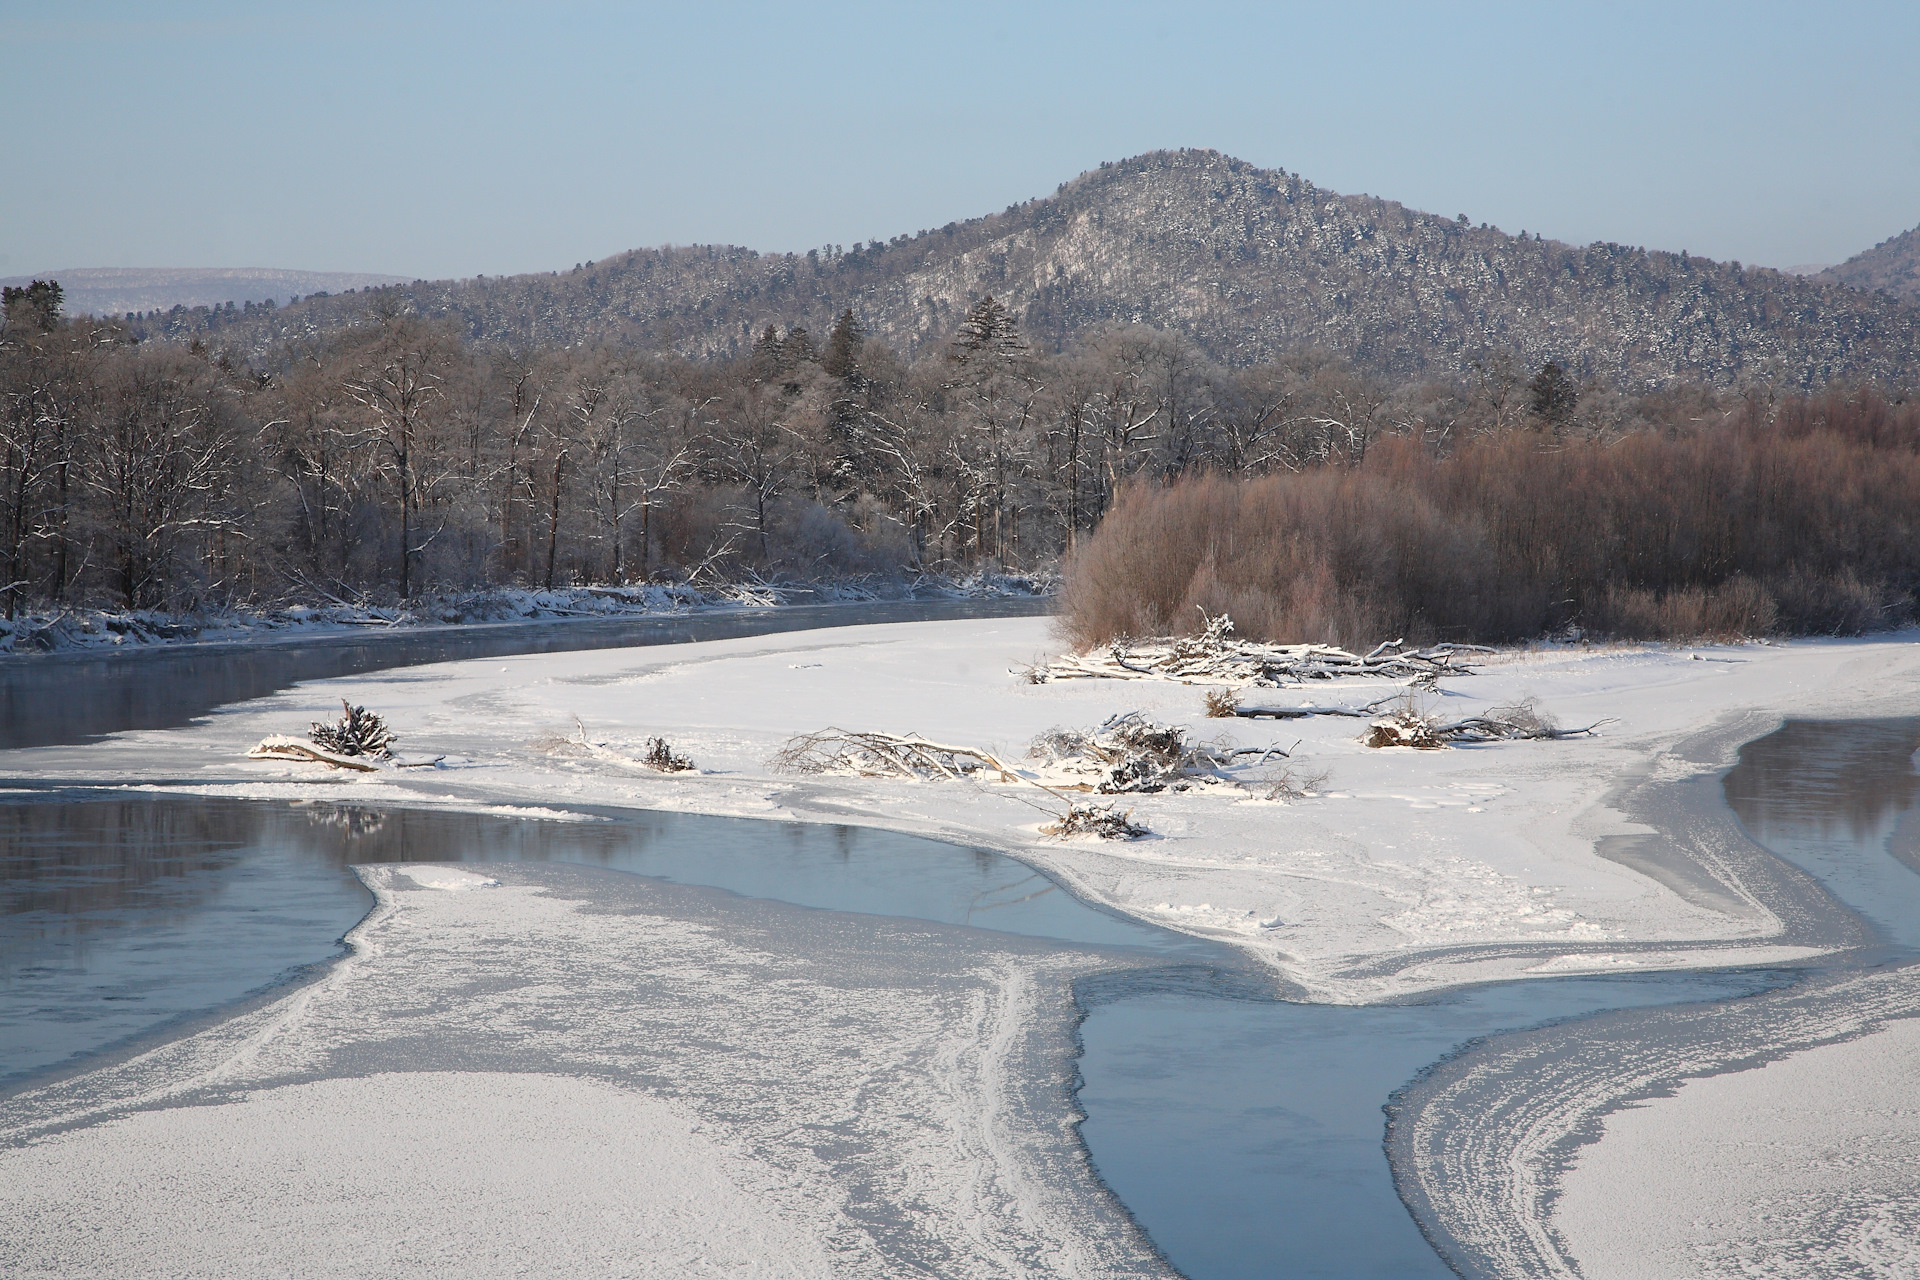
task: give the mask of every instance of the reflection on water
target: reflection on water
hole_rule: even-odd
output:
[[[451,660],[702,641],[842,625],[1039,615],[1050,610],[1046,599],[1023,598],[1000,600],[895,601],[782,607],[673,616],[474,626],[349,638],[319,636],[296,643],[187,646],[129,653],[0,656],[0,750],[81,742],[115,732],[181,726],[221,705],[261,697],[303,681],[341,677],[376,670]]]
[[[1920,718],[1846,721],[1787,721],[1780,730],[1742,746],[1738,764],[1725,779],[1725,796],[1745,827],[1764,845],[1771,840],[1846,839],[1858,842],[1884,839],[1896,819],[1920,800],[1920,772],[1915,772],[1913,755],[1920,746]]]
[[[1819,879],[1831,893],[1874,925],[1887,941],[1905,948],[1920,948],[1920,858],[1915,858],[1920,778],[1913,756],[1920,744],[1920,718],[1846,721],[1788,721],[1780,730],[1743,746],[1724,783],[1726,800],[1755,841]]]
[[[883,831],[647,812],[583,821],[537,820],[491,814],[234,801],[147,793],[113,799],[0,803],[0,1077],[42,1068],[228,1003],[340,951],[338,941],[371,905],[350,864],[407,861],[558,861],[582,863],[808,906],[966,925],[1065,941],[1144,948],[1180,958],[1228,959],[1224,950],[1089,907],[1010,857]]]

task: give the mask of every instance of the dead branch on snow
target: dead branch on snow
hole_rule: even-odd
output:
[[[1420,749],[1437,749],[1451,743],[1475,743],[1512,740],[1556,740],[1590,735],[1613,719],[1603,719],[1578,728],[1562,728],[1529,697],[1517,703],[1493,707],[1481,715],[1445,722],[1415,706],[1410,697],[1398,711],[1374,721],[1365,740],[1369,747],[1405,746]]]
[[[936,743],[918,736],[852,731],[832,727],[793,738],[769,761],[774,768],[787,772],[932,779],[965,779],[983,770],[992,770],[1001,781],[1021,781],[1016,772],[988,751]]]
[[[1115,806],[1073,802],[1057,821],[1039,828],[1043,833],[1061,837],[1091,835],[1106,839],[1133,839],[1149,834],[1149,829],[1131,821],[1131,810],[1117,811]]]

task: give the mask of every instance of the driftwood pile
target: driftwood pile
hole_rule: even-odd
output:
[[[1237,782],[1223,770],[1251,759],[1255,765],[1288,755],[1281,747],[1238,748],[1223,743],[1193,742],[1182,727],[1157,725],[1136,711],[1113,716],[1094,730],[1054,729],[1036,739],[1027,753],[1028,768],[1021,769],[985,749],[934,742],[919,736],[831,728],[791,738],[769,763],[784,772],[930,780],[980,780],[1029,784],[1057,794],[1069,791],[1130,794],[1186,789],[1199,782]]]
[[[920,736],[831,728],[791,738],[769,763],[784,772],[938,781],[987,781],[1024,785],[1046,794],[1053,803],[1038,803],[1056,819],[1040,830],[1053,835],[1132,839],[1149,832],[1131,820],[1131,812],[1074,799],[1071,793],[1136,794],[1184,790],[1204,785],[1246,786],[1249,779],[1234,776],[1226,770],[1289,757],[1282,747],[1237,748],[1223,742],[1193,742],[1182,727],[1155,724],[1136,711],[1113,716],[1093,730],[1055,729],[1034,740],[1020,768],[988,750],[932,741]],[[1270,786],[1273,779],[1253,779]]]
[[[1532,698],[1521,702],[1492,708],[1480,715],[1446,722],[1409,704],[1373,722],[1365,740],[1369,747],[1410,747],[1418,749],[1437,749],[1453,743],[1478,743],[1509,740],[1555,740],[1592,735],[1599,727],[1613,721],[1604,719],[1579,728],[1562,728],[1550,717],[1540,711]]]
[[[845,730],[833,727],[791,738],[769,761],[774,768],[784,772],[941,780],[967,779],[984,770],[994,773],[1001,782],[1021,780],[1012,768],[985,750],[933,742],[919,736]]]
[[[1381,644],[1363,654],[1325,645],[1275,645],[1233,638],[1230,616],[1206,617],[1204,630],[1196,636],[1117,641],[1105,651],[1064,655],[1027,673],[1034,682],[1079,678],[1148,679],[1267,687],[1352,677],[1392,679],[1427,685],[1445,677],[1473,674],[1468,662],[1473,654],[1493,652],[1484,646],[1444,644],[1409,651],[1397,640]]]
[[[1098,728],[1088,731],[1055,728],[1034,741],[1028,755],[1050,771],[1102,794],[1149,793],[1165,790],[1185,790],[1198,782],[1237,782],[1222,771],[1252,756],[1256,765],[1272,758],[1286,758],[1287,752],[1274,745],[1266,748],[1236,748],[1221,742],[1193,742],[1181,727],[1157,725],[1136,711],[1112,716]]]

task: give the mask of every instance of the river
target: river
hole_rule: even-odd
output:
[[[1543,979],[1463,989],[1411,1003],[1343,1008],[1285,1002],[1232,951],[1095,908],[1008,856],[875,830],[623,811],[578,811],[572,820],[100,792],[80,788],[15,795],[0,808],[0,1092],[183,1033],[262,993],[305,980],[341,953],[340,939],[370,904],[349,864],[434,860],[579,864],[813,910],[849,912],[1049,941],[1121,957],[1078,980],[1081,1134],[1102,1178],[1172,1264],[1194,1280],[1279,1276],[1445,1277],[1446,1217],[1397,1179],[1383,1142],[1388,1104],[1489,1038],[1545,1027],[1606,1030],[1635,1012],[1792,990],[1811,970],[1715,970]],[[1911,763],[1920,721],[1795,722],[1746,746],[1718,789],[1753,839],[1812,878],[1872,932],[1874,947],[1852,949],[1827,968],[1906,957],[1920,939],[1920,890],[1912,816],[1920,783]],[[232,656],[141,654],[129,660],[31,661],[8,669],[9,718],[10,746],[76,741],[118,728],[180,723],[215,706],[305,679],[386,665],[572,646],[543,633],[489,635],[314,646]],[[93,698],[57,695],[103,670],[111,690]],[[156,660],[183,689],[140,695]],[[1460,1269],[1479,1273],[1458,1246],[1446,1250]]]

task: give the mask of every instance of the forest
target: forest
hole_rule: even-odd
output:
[[[1347,643],[1399,635],[1510,639],[1570,627],[1621,635],[1858,630],[1907,619],[1920,578],[1920,411],[1901,396],[1869,385],[1805,392],[1683,385],[1635,395],[1490,350],[1459,376],[1425,379],[1377,374],[1321,349],[1233,368],[1209,360],[1183,335],[1135,323],[1094,328],[1056,352],[1029,341],[1007,306],[982,297],[943,341],[910,358],[866,333],[850,308],[823,334],[769,324],[741,357],[702,359],[614,343],[519,349],[473,342],[386,290],[367,293],[360,323],[247,356],[216,342],[143,339],[123,323],[62,315],[57,282],[7,290],[0,344],[0,537],[6,615],[65,608],[200,610],[304,599],[399,601],[447,589],[647,582],[863,583],[877,590],[992,571],[1064,575],[1068,628],[1081,641],[1189,628],[1227,608],[1251,635]]]

